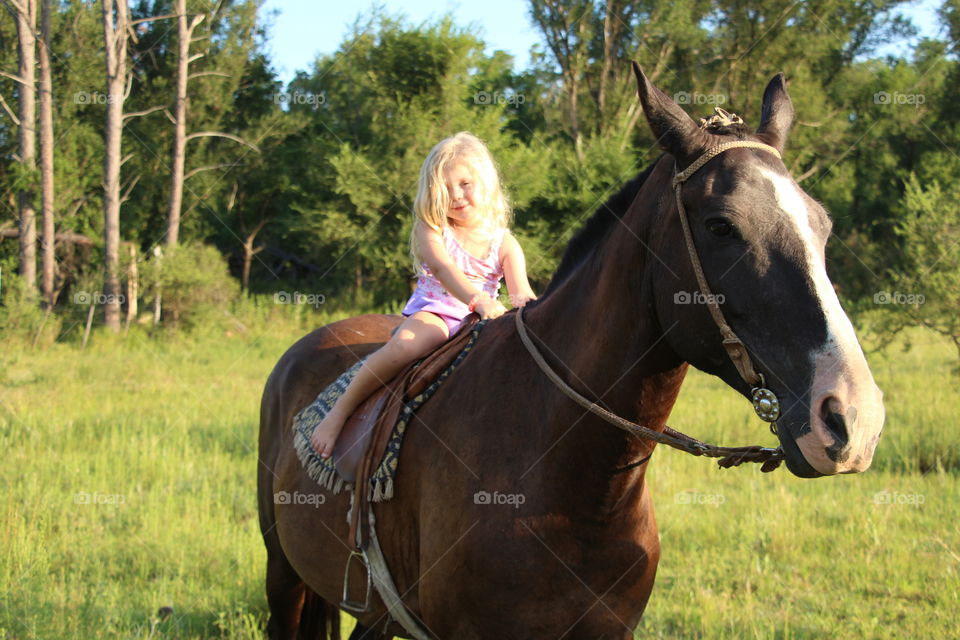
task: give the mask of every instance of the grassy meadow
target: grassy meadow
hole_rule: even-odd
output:
[[[137,330],[122,338],[97,333],[83,352],[77,344],[0,345],[0,448],[7,453],[0,468],[2,527],[0,542],[0,639],[53,638],[260,638],[267,617],[263,587],[264,553],[258,530],[255,497],[257,412],[262,385],[278,356],[320,316],[203,336],[182,334],[150,338]],[[720,471],[714,463],[661,448],[649,472],[663,543],[663,555],[655,588],[637,638],[942,638],[960,635],[960,415],[957,378],[951,374],[953,349],[930,334],[915,332],[909,352],[896,347],[869,356],[877,379],[886,394],[888,421],[873,468],[864,475],[808,481],[751,467]],[[714,379],[692,373],[670,423],[697,436],[732,445],[774,442],[765,425],[754,418],[748,403]]]

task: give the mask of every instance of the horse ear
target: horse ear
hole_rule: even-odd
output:
[[[675,101],[649,82],[638,63],[633,60],[632,65],[637,80],[639,97],[647,120],[660,148],[671,154],[682,164],[699,154],[706,145],[706,141],[700,129]]]
[[[784,148],[788,134],[793,122],[795,111],[791,100],[787,92],[784,75],[781,71],[770,81],[763,95],[761,121],[756,133],[765,142],[782,152]]]

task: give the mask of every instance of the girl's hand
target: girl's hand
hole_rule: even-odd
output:
[[[527,295],[517,294],[519,295],[510,294],[510,300],[512,307],[516,308],[520,308],[525,306],[529,302],[538,298],[534,295]]]
[[[485,296],[475,304],[475,310],[481,317],[481,319],[494,319],[504,314],[507,310],[499,301],[488,296]]]

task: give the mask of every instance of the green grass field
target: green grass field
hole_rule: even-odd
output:
[[[257,411],[263,382],[281,352],[304,331],[287,325],[283,329],[253,330],[229,336],[147,338],[137,332],[122,339],[98,334],[84,352],[75,345],[56,344],[40,350],[5,343],[0,358],[0,446],[6,453],[0,472],[3,492],[0,550],[0,638],[260,638],[267,617],[263,583],[264,553],[258,530],[255,500]],[[804,481],[781,471],[766,475],[751,467],[720,471],[714,463],[661,448],[649,472],[663,543],[663,554],[655,588],[637,638],[948,638],[960,634],[960,445],[958,384],[950,372],[952,348],[918,331],[909,352],[893,349],[869,356],[876,378],[886,394],[887,425],[873,468],[864,475]],[[754,418],[748,403],[715,380],[696,373],[689,378],[670,423],[697,436],[732,445],[774,442],[765,425]],[[172,607],[173,613],[160,620],[159,608]]]

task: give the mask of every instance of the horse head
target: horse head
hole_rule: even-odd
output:
[[[698,126],[673,100],[649,82],[638,65],[634,64],[642,106],[648,122],[663,151],[662,170],[683,172],[697,162],[679,189],[679,197],[661,198],[656,231],[649,234],[651,252],[657,257],[646,273],[660,327],[677,327],[663,337],[680,358],[722,379],[749,398],[755,389],[725,350],[719,326],[725,321],[745,347],[746,357],[779,403],[775,427],[789,470],[802,477],[862,472],[870,466],[885,418],[881,392],[876,385],[850,321],[843,310],[825,269],[825,247],[832,225],[825,209],[799,187],[780,158],[795,114],[781,74],[772,79],[763,96],[761,121],[756,131],[750,131],[736,115],[703,122]],[[713,156],[703,155],[732,140],[758,144],[733,146]],[[710,293],[699,288],[694,264],[698,259]],[[677,219],[685,214],[689,227],[689,243]]]

